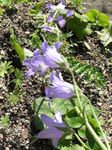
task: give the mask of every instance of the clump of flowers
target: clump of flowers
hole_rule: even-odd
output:
[[[49,45],[50,41],[47,42],[43,36],[43,41],[40,50],[35,50],[32,58],[25,59],[23,64],[28,67],[28,71],[26,72],[26,76],[29,77],[33,75],[38,73],[42,75],[43,77],[47,76],[48,81],[46,82],[50,84],[45,86],[45,96],[39,106],[36,115],[38,114],[43,124],[47,126],[37,134],[37,138],[42,139],[51,139],[54,146],[59,148],[63,148],[63,144],[59,147],[58,147],[61,143],[61,141],[64,141],[64,146],[66,149],[70,149],[73,139],[73,138],[79,140],[75,146],[78,145],[78,149],[84,149],[91,150],[95,148],[92,146],[97,145],[98,149],[105,150],[111,150],[106,137],[102,129],[98,119],[98,115],[96,115],[94,107],[92,107],[90,100],[84,95],[82,91],[78,86],[76,82],[74,74],[68,63],[64,57],[60,54],[59,49],[61,48],[62,42],[60,42],[60,34],[58,34],[58,39],[54,44]],[[53,33],[56,27],[58,32],[60,31],[57,25],[53,27],[52,22],[57,21],[60,27],[64,27],[66,21],[63,16],[70,17],[74,14],[71,10],[66,9],[65,1],[61,0],[61,1],[57,6],[50,4],[47,5],[50,14],[49,15],[47,21],[42,27],[43,30],[49,32],[47,33]],[[67,82],[63,79],[62,75],[62,71],[70,72],[72,79],[71,83]],[[37,113],[41,108],[43,103],[46,102],[46,97],[48,101],[46,106],[48,115],[41,113],[42,114]],[[103,143],[99,136],[99,132],[102,136],[104,141]],[[69,146],[66,146],[66,140],[70,141],[69,142]],[[49,117],[49,113],[50,114],[55,117]],[[90,142],[90,139],[87,137],[91,137],[92,141]],[[94,143],[91,147],[91,142]],[[58,100],[61,102],[58,104]],[[49,34],[48,37],[52,35]],[[82,136],[82,132],[84,133]],[[72,148],[76,149],[76,147]]]

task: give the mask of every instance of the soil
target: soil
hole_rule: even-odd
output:
[[[10,125],[7,129],[0,125],[0,150],[25,150],[29,149],[30,150],[52,150],[54,149],[51,144],[50,140],[36,140],[36,136],[39,131],[35,128],[34,119],[34,113],[31,108],[32,104],[32,101],[42,95],[43,87],[41,83],[41,78],[38,76],[32,77],[28,79],[24,76],[21,90],[20,91],[20,101],[16,105],[12,106],[9,104],[9,100],[7,96],[8,93],[13,91],[12,85],[9,89],[7,86],[7,82],[6,78],[0,78],[0,117],[5,114],[8,114],[10,119]],[[76,53],[76,57],[80,58],[82,60],[89,62],[93,66],[100,68],[104,74],[108,82],[106,84],[103,88],[98,90],[94,85],[90,84],[85,85],[82,81],[81,84],[78,79],[77,79],[81,88],[84,92],[91,100],[91,101],[95,101],[95,105],[97,105],[102,111],[102,115],[105,120],[104,128],[108,133],[108,138],[110,142],[112,135],[112,118],[111,120],[112,112],[112,65],[110,62],[112,55],[111,51],[112,45],[109,45],[110,52],[105,52],[104,48],[100,41],[96,38],[96,34],[92,36],[85,39],[85,40],[90,46],[92,50],[87,50],[87,46],[81,45],[82,50]],[[30,34],[34,32],[37,26],[33,18],[27,14],[31,7],[29,4],[16,4],[13,9],[5,8],[5,12],[3,16],[0,16],[1,21],[3,26],[0,26],[0,53],[3,57],[0,59],[3,61],[7,60],[12,61],[12,65],[16,68],[21,68],[25,74],[26,68],[22,66],[18,57],[15,53],[10,44],[9,38],[10,36],[10,28],[9,23],[12,27],[16,35],[19,39],[21,43],[21,46],[33,50],[33,46],[29,44],[28,40],[30,39]]]

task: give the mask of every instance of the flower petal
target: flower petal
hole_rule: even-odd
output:
[[[56,42],[55,45],[56,50],[58,50],[62,44],[62,42]]]
[[[42,52],[46,52],[48,48],[49,50],[50,48],[49,44],[45,41],[45,42],[42,43],[41,48]]]
[[[53,33],[53,32],[52,28],[46,25],[44,25],[43,28],[44,31],[49,33]]]
[[[46,7],[50,10],[51,9],[55,9],[56,6],[51,4],[47,4]]]
[[[47,22],[51,22],[53,18],[54,14],[54,12],[51,12],[49,16],[48,17]]]
[[[34,75],[35,72],[32,71],[32,69],[29,69],[25,74],[26,77],[30,77],[30,76]]]
[[[57,22],[58,22],[61,28],[63,28],[65,25],[65,21],[63,17],[64,16],[58,16],[57,18]]]
[[[66,12],[67,17],[71,17],[73,15],[73,11],[67,9]]]
[[[61,132],[63,131],[56,129],[58,128],[52,127],[45,129],[38,134],[37,137],[37,138],[44,139],[56,139],[54,138],[59,139],[63,136],[64,132]]]

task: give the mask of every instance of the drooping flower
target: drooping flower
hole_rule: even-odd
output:
[[[50,47],[48,43],[47,42],[43,42],[41,48],[41,49],[43,53],[43,57],[45,64],[51,68],[56,68],[60,67],[60,64],[64,62],[62,55],[59,53],[58,54],[58,49],[59,49],[62,43],[60,42],[56,42],[54,47]]]
[[[65,18],[64,20],[63,16],[58,16],[57,18],[57,22],[58,22],[61,28],[63,28],[65,25]]]
[[[44,25],[42,29],[45,31],[47,31],[49,33],[53,33],[54,32],[52,27],[45,25]]]
[[[50,80],[53,86],[48,87],[45,89],[46,97],[53,98],[70,99],[68,98],[70,98],[74,96],[74,87],[73,85],[69,83],[64,81],[60,72],[55,72],[57,73],[52,72],[50,76]]]
[[[60,139],[64,134],[64,132],[60,130],[62,128],[66,128],[66,126],[62,120],[62,115],[60,111],[57,111],[55,114],[54,118],[53,119],[44,114],[41,115],[41,119],[44,124],[48,126],[48,128],[41,131],[37,136],[37,138],[42,139],[51,139],[54,146],[57,147],[57,145]],[[61,128],[59,129],[57,128]]]
[[[54,18],[56,22],[57,21],[60,26],[60,27],[64,27],[66,21],[65,20],[63,17],[64,16],[57,16],[55,12],[61,12],[59,13],[64,14],[68,17],[72,16],[73,15],[73,11],[70,10],[65,8],[66,7],[65,0],[61,0],[61,1],[57,6],[52,4],[47,4],[47,8],[49,9],[50,13],[49,17],[48,15],[48,20],[46,21],[51,22],[52,22]]]
[[[45,75],[46,70],[47,72],[48,67],[44,62],[43,57],[39,52],[37,49],[35,52],[34,50],[34,54],[32,58],[25,59],[23,63],[24,66],[25,64],[28,68],[28,71],[26,73],[26,77],[29,77],[33,75],[38,72],[42,74],[40,75]]]

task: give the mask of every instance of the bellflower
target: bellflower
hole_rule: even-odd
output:
[[[52,4],[47,4],[47,8],[49,9],[50,13],[50,14],[47,21],[50,22],[54,21],[52,20],[56,18],[53,17],[57,17],[56,21],[59,23],[60,27],[64,27],[65,23],[65,18],[64,20],[63,16],[57,16],[55,12],[60,12],[66,14],[67,17],[69,17],[73,15],[73,12],[70,10],[65,8],[66,6],[65,2],[66,1],[62,0],[61,1],[57,6]]]
[[[43,28],[43,30],[49,33],[53,33],[54,32],[52,27],[50,27],[46,25],[44,25]]]
[[[38,50],[37,50],[33,52],[35,53],[34,54],[32,58],[25,59],[23,63],[24,66],[25,64],[28,68],[28,71],[26,73],[26,77],[31,77],[29,76],[33,75],[38,72],[42,74],[40,75],[44,75],[48,68],[48,67],[44,62],[42,54],[41,56]]]
[[[62,120],[62,115],[60,111],[58,111],[55,113],[55,117],[53,119],[44,114],[41,115],[41,119],[44,124],[48,126],[48,128],[43,130],[43,131],[40,132],[37,136],[37,138],[42,139],[51,139],[54,146],[57,147],[58,142],[60,138],[64,135],[64,132],[58,129],[59,128],[66,128],[66,127],[63,121]]]
[[[41,49],[43,53],[43,57],[45,64],[51,68],[59,68],[61,63],[65,62],[64,61],[62,56],[59,52],[58,54],[58,49],[59,49],[62,43],[60,42],[56,42],[54,46],[54,47],[51,48],[47,42],[43,42],[41,48]]]
[[[64,81],[60,72],[56,72],[56,75],[53,71],[50,76],[50,80],[53,86],[48,87],[45,89],[46,97],[53,98],[70,99],[68,98],[70,98],[74,96],[74,87],[73,85],[69,83]]]

